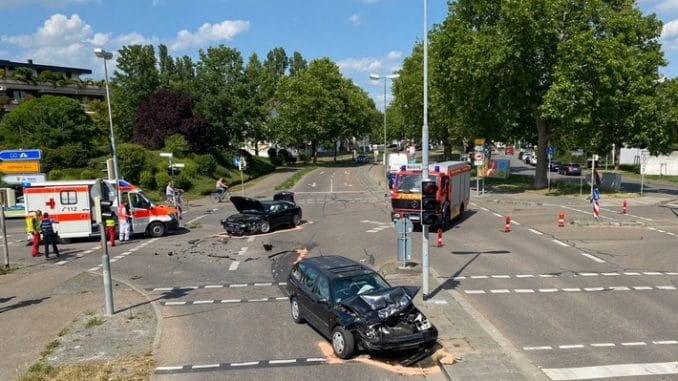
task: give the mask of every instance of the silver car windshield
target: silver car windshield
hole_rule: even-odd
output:
[[[376,273],[370,273],[368,274],[362,274],[351,277],[335,279],[333,282],[334,298],[335,303],[339,303],[344,300],[354,296],[379,290],[390,288],[390,286],[381,276]]]

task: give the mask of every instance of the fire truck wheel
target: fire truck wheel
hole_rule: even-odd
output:
[[[155,222],[151,223],[148,228],[148,234],[152,237],[160,237],[164,235],[165,231],[165,226],[163,223],[159,222]]]

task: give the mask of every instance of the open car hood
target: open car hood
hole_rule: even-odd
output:
[[[231,196],[230,200],[238,211],[238,212],[242,213],[246,211],[250,211],[265,212],[264,208],[260,201],[252,198],[236,196]]]
[[[342,305],[350,309],[369,320],[377,319],[382,321],[404,310],[410,306],[414,297],[419,292],[419,287],[413,286],[398,286],[390,288],[375,291],[354,296],[341,302]]]

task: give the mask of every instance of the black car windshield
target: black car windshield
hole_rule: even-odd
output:
[[[396,185],[397,183],[397,188],[396,188],[399,193],[420,193],[422,179],[420,174],[403,174],[397,176]]]
[[[339,303],[343,300],[350,298],[356,295],[367,293],[378,290],[390,288],[390,286],[381,276],[376,273],[368,273],[345,278],[339,278],[334,280],[333,283],[334,297],[335,303]]]

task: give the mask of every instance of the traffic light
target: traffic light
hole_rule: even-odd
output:
[[[434,225],[438,222],[437,207],[437,197],[438,187],[435,180],[423,180],[421,188],[421,206],[422,212],[421,221],[423,225]]]

